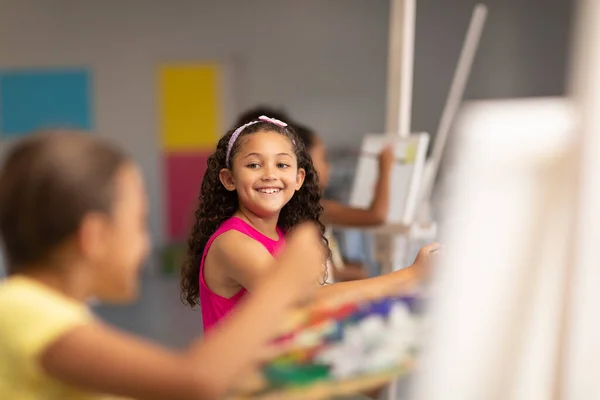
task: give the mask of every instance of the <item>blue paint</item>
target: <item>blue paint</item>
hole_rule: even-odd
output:
[[[420,301],[418,298],[414,297],[403,296],[401,297],[397,297],[398,301],[402,302],[408,307],[410,312],[414,314],[419,313],[420,309]]]
[[[93,125],[91,98],[91,74],[85,69],[34,69],[30,70],[8,70],[0,72],[0,132],[3,137],[15,137],[23,135],[35,130],[51,128],[68,128],[84,130],[91,130]]]
[[[328,344],[338,342],[342,340],[344,336],[344,329],[347,325],[343,321],[339,321],[334,324],[333,329],[324,336],[323,341],[324,343]]]

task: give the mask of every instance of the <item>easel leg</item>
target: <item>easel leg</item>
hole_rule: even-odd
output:
[[[398,400],[398,381],[394,379],[389,385],[385,393],[386,400]]]

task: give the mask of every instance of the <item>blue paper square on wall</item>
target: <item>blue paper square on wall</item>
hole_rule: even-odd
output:
[[[91,75],[86,69],[47,69],[39,70],[29,69],[27,70],[14,70],[0,71],[0,135],[7,137],[11,137],[23,135],[35,130],[50,128],[67,128],[87,130],[92,130],[91,83]]]

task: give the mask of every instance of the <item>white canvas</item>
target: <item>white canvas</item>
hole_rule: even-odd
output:
[[[394,165],[391,176],[390,189],[390,207],[387,219],[387,224],[403,224],[408,225],[413,222],[420,189],[420,185],[430,136],[426,133],[411,134],[408,138],[393,138],[379,134],[369,134],[364,137],[349,204],[355,207],[368,208],[372,202],[379,174],[379,154],[386,145],[392,144],[397,161]]]
[[[559,356],[566,275],[570,257],[576,178],[574,148],[577,120],[567,99],[549,98],[474,102],[466,107],[458,121],[456,137],[443,193],[446,200],[440,240],[444,243],[445,249],[434,277],[431,306],[432,330],[426,343],[414,398],[420,400],[454,399],[473,400],[524,400],[552,398]]]

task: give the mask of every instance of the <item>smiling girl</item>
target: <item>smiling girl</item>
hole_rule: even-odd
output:
[[[323,246],[327,246],[325,227],[320,221],[323,208],[321,204],[321,188],[315,168],[303,142],[291,127],[277,119],[262,116],[227,133],[219,142],[216,151],[208,160],[208,167],[202,183],[195,223],[188,245],[188,257],[182,269],[182,297],[190,306],[201,305],[204,329],[209,330],[232,310],[248,292],[253,292],[262,280],[274,273],[272,260],[284,243],[286,233],[302,221],[312,221],[320,226]],[[327,285],[318,290],[319,296],[341,295],[358,291],[365,294],[399,290],[418,281],[428,261],[430,251],[438,245],[423,248],[412,267],[383,276],[364,280]],[[327,247],[322,272],[314,276],[314,284],[327,280],[326,266],[331,253]]]

